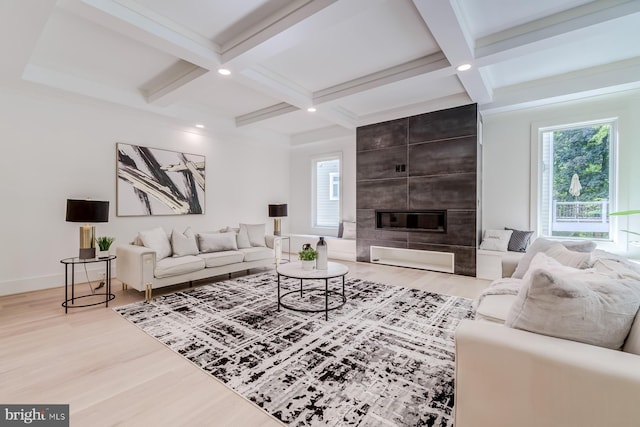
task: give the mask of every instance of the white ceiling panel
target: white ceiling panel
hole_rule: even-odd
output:
[[[434,53],[440,51],[424,22],[416,14],[414,5],[408,0],[388,0],[383,2],[374,3],[373,7],[363,10],[351,19],[343,21],[334,26],[322,29],[312,36],[309,40],[275,56],[264,63],[265,67],[280,75],[289,76],[298,85],[312,91],[316,91]],[[330,7],[341,7],[340,2]]]
[[[46,25],[31,59],[32,64],[109,86],[134,90],[148,79],[158,70],[168,67],[175,62],[176,58],[129,39],[102,27],[94,25],[87,21],[72,14],[62,11],[54,11]]]

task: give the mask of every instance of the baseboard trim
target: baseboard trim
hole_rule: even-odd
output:
[[[0,282],[0,296],[4,296],[60,287],[64,287],[65,281],[64,268],[61,268],[62,273],[58,274],[25,278]],[[87,269],[89,280],[94,281],[99,281],[104,272],[104,268]],[[86,278],[83,271],[76,270],[76,284],[86,283]],[[112,266],[112,279],[116,278],[116,271]]]

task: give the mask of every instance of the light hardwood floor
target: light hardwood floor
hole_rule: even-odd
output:
[[[114,279],[112,289],[117,296],[108,309],[100,306],[70,310],[66,316],[60,304],[64,298],[64,287],[0,297],[0,404],[70,404],[71,426],[277,426],[282,425],[266,413],[236,394],[225,386],[117,315],[111,308],[143,299],[144,294],[131,289],[123,291],[120,283]],[[470,298],[474,298],[490,283],[485,280],[447,274],[363,263],[343,262],[351,268],[348,276]],[[154,296],[184,288],[179,286],[154,291]],[[88,284],[82,284],[77,289],[89,291]],[[257,273],[268,269],[252,270]]]

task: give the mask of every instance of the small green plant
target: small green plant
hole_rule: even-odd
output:
[[[95,239],[100,251],[108,251],[115,238],[112,237],[102,236]]]
[[[299,259],[303,261],[313,261],[316,259],[317,255],[317,251],[311,248],[307,248],[298,252]]]

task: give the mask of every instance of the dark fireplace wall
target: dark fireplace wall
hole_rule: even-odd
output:
[[[370,246],[393,247],[455,253],[455,274],[475,276],[476,272],[477,207],[478,147],[478,117],[476,104],[463,106],[366,126],[357,129],[357,203],[357,261],[370,262]],[[376,210],[427,210],[447,209],[446,233],[429,232],[376,230]]]

